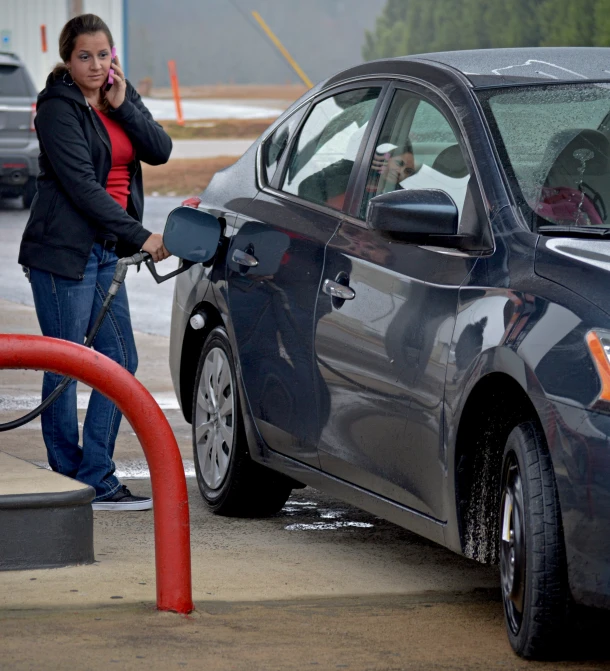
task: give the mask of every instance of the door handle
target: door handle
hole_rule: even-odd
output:
[[[332,297],[342,300],[351,300],[355,298],[355,291],[349,287],[334,281],[326,279],[323,284],[323,292]]]
[[[233,252],[232,258],[233,262],[239,265],[251,268],[258,266],[259,262],[254,256],[243,251],[238,249]]]

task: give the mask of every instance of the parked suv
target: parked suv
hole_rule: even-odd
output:
[[[36,193],[36,177],[38,170],[39,145],[34,126],[34,119],[36,111],[36,90],[24,64],[14,53],[0,52],[0,198],[12,198],[22,196],[24,207],[29,208]]]

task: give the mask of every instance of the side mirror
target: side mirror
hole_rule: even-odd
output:
[[[219,220],[210,214],[188,206],[182,206],[175,209],[169,214],[163,236],[164,245],[171,254],[179,258],[192,263],[207,263],[213,260],[218,248],[222,230]]]
[[[421,189],[405,190],[401,189],[374,197],[369,203],[367,213],[367,225],[372,229],[402,241],[416,244],[455,248],[463,248],[469,237],[458,234],[458,208],[450,196],[444,191],[433,189]]]

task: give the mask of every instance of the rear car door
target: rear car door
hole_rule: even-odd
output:
[[[36,95],[34,87],[24,67],[18,62],[12,63],[12,57],[0,54],[0,179],[3,183],[10,184],[10,180],[22,183],[28,174],[28,167],[23,155],[23,151],[30,143],[33,135],[32,126],[35,107],[33,101]]]
[[[453,113],[444,101],[427,88],[415,86],[396,87],[385,118],[370,139],[360,189],[356,191],[350,217],[346,218],[328,245],[321,293],[316,316],[315,352],[318,370],[330,396],[330,405],[321,434],[319,456],[323,470],[436,519],[445,520],[444,482],[446,467],[443,443],[443,399],[447,361],[455,320],[458,290],[477,260],[462,253],[426,248],[383,237],[365,225],[367,203],[373,196],[400,189],[442,189],[451,195],[460,213],[460,230],[489,226],[467,150]],[[349,289],[344,298],[324,293],[337,284]]]
[[[263,146],[260,164],[268,181],[254,200],[240,207],[227,262],[228,296],[243,383],[252,415],[263,438],[271,449],[318,467],[317,446],[320,427],[320,382],[313,356],[314,317],[326,246],[340,223],[345,202],[364,144],[368,127],[381,94],[382,85],[360,85],[339,88],[318,97],[308,109],[289,151],[282,157],[275,156],[282,137],[281,126]]]

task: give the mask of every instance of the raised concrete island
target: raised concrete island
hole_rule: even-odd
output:
[[[91,506],[95,493],[91,487],[0,451],[0,570],[10,570],[48,568],[93,562],[93,516]]]

